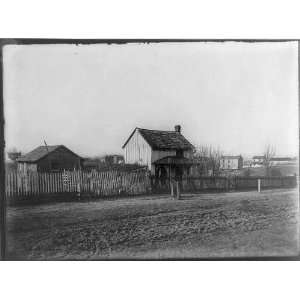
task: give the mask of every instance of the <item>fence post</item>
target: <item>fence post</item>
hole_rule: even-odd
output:
[[[174,197],[174,186],[173,181],[171,178],[170,183],[171,197]]]
[[[262,191],[261,190],[261,179],[258,179],[258,192]]]
[[[178,181],[176,181],[176,191],[177,189],[176,193],[177,191],[176,196],[177,200],[181,199],[180,198],[180,182]]]
[[[80,183],[81,177],[81,170],[80,170],[76,172],[78,174],[76,174],[77,176],[75,177],[77,181],[77,197],[79,201],[81,198],[81,187]]]

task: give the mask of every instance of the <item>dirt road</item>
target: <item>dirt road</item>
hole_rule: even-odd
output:
[[[260,193],[252,192],[183,195],[183,200],[174,200],[167,196],[156,196],[140,197],[77,203],[60,203],[8,208],[8,257],[12,259],[125,259],[193,258],[243,256],[279,256],[298,255],[298,218],[299,214],[298,193],[296,189],[288,190],[271,190]]]

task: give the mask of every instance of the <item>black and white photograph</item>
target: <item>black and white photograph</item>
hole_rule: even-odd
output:
[[[297,40],[78,40],[2,40],[2,73],[4,121],[5,239],[5,260],[171,260],[292,258],[299,256],[299,129],[298,125],[299,81],[299,46]]]

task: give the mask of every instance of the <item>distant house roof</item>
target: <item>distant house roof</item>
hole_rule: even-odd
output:
[[[264,156],[253,156],[253,159],[264,159],[266,157]]]
[[[17,159],[17,162],[31,162],[33,163],[38,161],[46,156],[50,153],[62,147],[68,150],[68,151],[81,158],[81,157],[76,154],[63,145],[54,145],[52,146],[40,146],[36,148],[30,152],[22,156]]]
[[[274,157],[269,160],[271,161],[292,161],[292,158],[288,157]]]
[[[192,144],[179,132],[173,131],[149,130],[149,129],[135,128],[134,130],[125,143],[122,147],[123,149],[134,134],[137,129],[143,137],[153,150],[191,150],[194,148]]]
[[[231,156],[229,155],[225,156],[227,155],[223,156],[220,158],[225,159],[239,159],[243,157],[241,155],[235,156]]]

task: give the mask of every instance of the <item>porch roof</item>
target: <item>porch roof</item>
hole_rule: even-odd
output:
[[[154,164],[157,165],[192,165],[197,164],[200,163],[195,160],[189,159],[184,157],[172,156],[168,156],[163,158],[162,158],[155,161]]]

